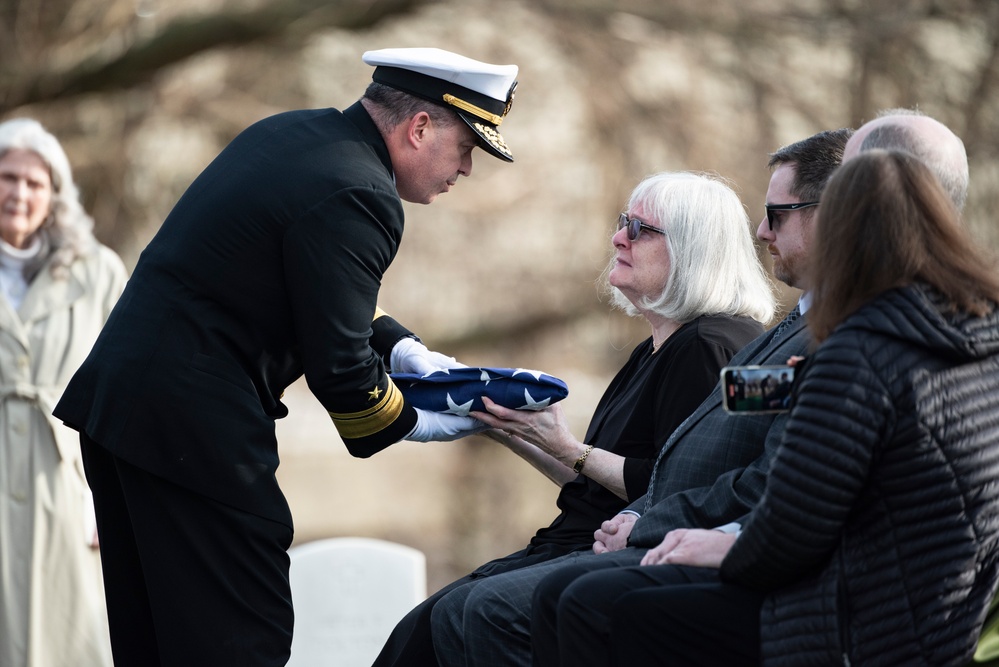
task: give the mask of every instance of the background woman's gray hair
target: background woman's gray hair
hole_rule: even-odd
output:
[[[765,324],[774,316],[775,299],[771,281],[759,260],[750,230],[750,222],[742,202],[732,189],[715,176],[688,172],[662,172],[646,178],[636,186],[629,199],[629,209],[642,207],[650,224],[666,229],[666,235],[653,235],[652,241],[666,243],[670,259],[670,267],[663,291],[657,298],[647,298],[643,307],[680,322],[688,322],[703,314],[717,314],[747,316]],[[609,285],[612,303],[632,316],[640,313],[621,292]]]
[[[67,268],[78,257],[88,254],[94,250],[97,244],[92,232],[93,220],[83,209],[67,157],[58,140],[33,119],[19,118],[0,123],[0,157],[11,149],[29,150],[40,156],[49,167],[53,188],[51,208],[49,214],[36,234],[42,245],[38,256],[25,267],[25,277],[30,282],[47,261],[54,276],[63,277],[69,274]]]

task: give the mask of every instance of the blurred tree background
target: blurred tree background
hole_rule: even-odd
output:
[[[188,184],[237,132],[263,116],[293,108],[349,105],[359,97],[372,72],[359,58],[365,49],[435,45],[489,62],[520,65],[518,96],[503,131],[517,161],[511,166],[477,152],[473,175],[431,207],[407,206],[407,231],[400,254],[384,282],[381,305],[420,334],[428,344],[469,364],[539,368],[568,381],[571,395],[563,404],[580,438],[600,392],[646,331],[602,302],[596,282],[609,256],[611,225],[635,183],[650,172],[681,169],[714,172],[732,181],[755,223],[762,215],[769,151],[823,129],[859,125],[884,107],[917,107],[952,127],[966,142],[973,180],[965,218],[983,244],[999,249],[999,231],[993,218],[999,198],[999,1],[984,0],[506,0],[0,0],[0,118],[35,116],[63,141],[100,239],[118,251],[130,267]],[[487,559],[513,551],[553,518],[556,488],[500,446],[484,438],[437,444],[401,443],[363,462],[347,456],[324,412],[303,386],[294,385],[287,394],[291,415],[279,423],[283,483],[295,514],[297,542],[335,535],[367,535],[406,543],[426,551],[432,590]],[[786,307],[796,296],[780,292]]]

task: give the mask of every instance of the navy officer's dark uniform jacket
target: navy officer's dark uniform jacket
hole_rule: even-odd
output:
[[[289,510],[275,479],[278,457],[274,420],[288,413],[280,398],[287,387],[304,373],[311,391],[326,408],[351,454],[364,458],[405,437],[415,426],[416,414],[386,375],[385,358],[394,343],[410,333],[376,308],[381,278],[396,254],[403,231],[404,217],[385,143],[366,110],[358,102],[341,113],[334,109],[291,111],[262,120],[239,134],[191,185],[142,254],[124,292],[87,360],[75,375],[53,414],[128,463],[232,506],[292,526]]]

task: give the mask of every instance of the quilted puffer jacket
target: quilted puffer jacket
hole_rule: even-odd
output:
[[[761,613],[761,646],[764,665],[963,665],[969,662],[990,601],[996,589],[999,525],[999,313],[980,318],[945,313],[932,289],[914,286],[886,292],[842,322],[811,357],[801,378],[784,438],[772,462],[765,493],[722,565],[722,578],[768,592]]]

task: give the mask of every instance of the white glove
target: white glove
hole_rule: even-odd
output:
[[[489,429],[488,425],[474,418],[444,413],[439,413],[420,409],[416,409],[418,419],[415,428],[404,440],[420,442],[439,441],[451,441]]]
[[[461,368],[466,366],[458,362],[453,358],[437,352],[431,351],[422,343],[411,337],[404,337],[392,349],[390,359],[392,372],[413,373],[423,376],[435,371],[450,368]]]

